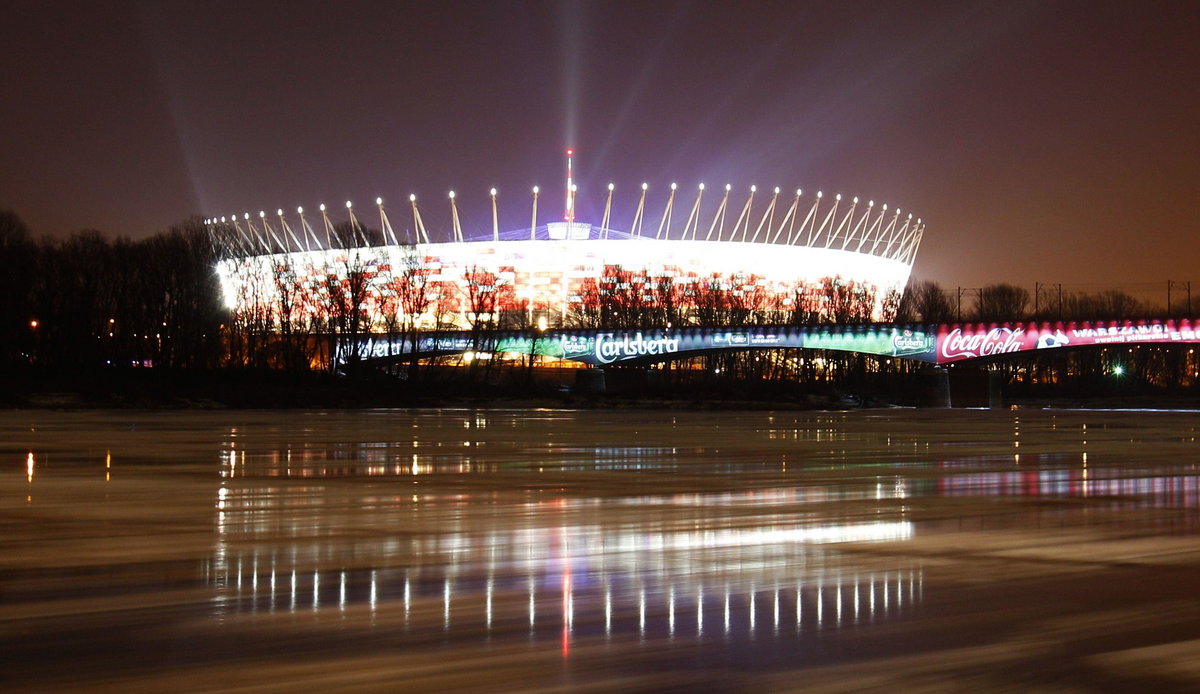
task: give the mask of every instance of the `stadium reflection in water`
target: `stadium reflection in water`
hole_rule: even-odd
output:
[[[1162,646],[1154,661],[1184,668],[1200,638],[1200,609],[1194,602],[1200,484],[1195,413],[885,411],[840,413],[489,410],[347,412],[12,412],[0,414],[10,473],[0,477],[0,510],[6,520],[0,576],[0,646],[6,654],[5,683],[15,690],[163,691],[327,688],[520,691],[582,686],[605,691],[679,689],[742,691],[866,689],[895,677],[954,690],[965,673],[990,673],[979,691],[1008,691],[1016,672],[1030,685],[1090,668],[1120,677],[1134,655]]]
[[[906,540],[914,532],[910,522],[870,522],[839,525],[803,525],[782,517],[766,519],[765,525],[707,530],[660,530],[648,532],[605,530],[593,525],[520,528],[480,534],[451,531],[405,541],[391,538],[349,549],[351,554],[368,554],[392,568],[312,569],[327,564],[330,555],[347,551],[344,541],[244,550],[259,539],[330,534],[317,519],[309,523],[279,517],[278,510],[307,508],[306,491],[264,488],[244,493],[221,488],[216,501],[218,545],[204,574],[215,589],[214,608],[217,614],[310,610],[344,610],[354,605],[409,616],[414,599],[437,600],[443,608],[442,626],[496,627],[498,595],[507,602],[504,619],[521,621],[533,635],[559,631],[569,639],[577,620],[611,634],[739,634],[833,628],[866,624],[898,615],[922,597],[921,570],[915,565],[876,571],[843,570],[821,547],[826,543]],[[672,504],[750,503],[757,494],[717,494],[721,501],[687,494]],[[597,504],[593,501],[553,503],[560,512]],[[513,511],[535,518],[550,508],[532,508]],[[440,502],[417,498],[412,504]]]

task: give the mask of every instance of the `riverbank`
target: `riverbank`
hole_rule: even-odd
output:
[[[837,410],[922,405],[916,398],[921,384],[916,378],[896,378],[855,383],[795,383],[717,379],[686,383],[622,383],[606,392],[588,392],[561,375],[472,381],[457,376],[415,383],[378,375],[355,378],[314,373],[285,373],[274,371],[173,371],[138,369],[45,372],[31,369],[16,373],[0,374],[0,408],[67,409],[314,409],[417,408],[438,407],[722,410]],[[1121,391],[1065,392],[1063,388],[1040,388],[1034,394],[1013,389],[1004,389],[996,406],[1116,409],[1200,409],[1200,392],[1126,388]]]

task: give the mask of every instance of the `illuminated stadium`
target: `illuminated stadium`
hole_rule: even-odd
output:
[[[225,301],[237,317],[278,325],[281,321],[339,321],[350,315],[366,333],[408,329],[572,327],[666,327],[718,322],[726,315],[743,321],[784,323],[827,319],[834,315],[865,321],[891,320],[923,236],[923,222],[898,208],[855,197],[748,188],[743,199],[728,185],[714,197],[700,183],[688,196],[673,182],[655,203],[652,186],[642,182],[626,223],[613,213],[615,185],[608,184],[599,224],[575,220],[575,186],[569,156],[563,220],[539,221],[539,188],[532,188],[528,227],[500,230],[495,188],[490,191],[492,228],[464,230],[459,213],[460,200],[452,190],[445,199],[450,211],[448,229],[427,228],[417,196],[410,196],[399,235],[391,219],[400,217],[377,197],[368,227],[347,201],[345,221],[333,221],[325,204],[315,213],[247,213],[204,220],[223,257],[217,268]]]

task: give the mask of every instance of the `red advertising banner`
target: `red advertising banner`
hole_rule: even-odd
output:
[[[1200,321],[1174,320],[1036,322],[983,324],[944,324],[938,328],[936,362],[941,365],[962,360],[1033,350],[1094,345],[1164,344],[1200,343]]]

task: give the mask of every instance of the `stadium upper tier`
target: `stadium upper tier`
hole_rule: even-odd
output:
[[[536,313],[556,325],[602,327],[606,323],[718,320],[716,313],[786,322],[796,314],[888,320],[906,283],[925,228],[922,221],[871,202],[816,199],[804,210],[798,192],[790,207],[777,209],[778,189],[764,211],[752,211],[753,190],[739,215],[727,210],[728,190],[714,216],[700,220],[701,190],[687,217],[680,213],[672,226],[671,201],[658,219],[647,222],[643,197],[629,231],[611,229],[607,205],[601,225],[565,221],[536,226],[536,199],[530,227],[500,232],[494,212],[491,233],[464,234],[452,194],[450,241],[433,243],[412,197],[412,226],[400,238],[378,199],[379,229],[365,228],[347,202],[348,222],[334,224],[323,206],[315,229],[298,209],[299,223],[291,224],[280,209],[275,221],[260,211],[258,218],[206,219],[211,235],[225,255],[218,268],[226,302],[237,314],[277,324],[284,320],[337,321],[352,312],[367,330],[391,329],[400,324],[428,326],[528,325]]]

